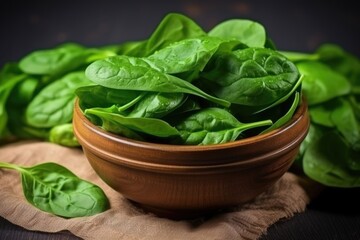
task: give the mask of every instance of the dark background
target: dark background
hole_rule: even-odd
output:
[[[15,0],[7,2],[1,1],[0,6],[0,67],[6,62],[18,60],[28,53],[38,49],[50,48],[64,42],[76,42],[91,47],[120,43],[126,41],[147,39],[165,15],[170,12],[183,13],[191,18],[206,30],[209,30],[218,23],[227,19],[236,18],[244,18],[257,21],[264,25],[269,36],[280,50],[311,52],[324,43],[333,43],[337,44],[360,58],[360,13],[355,1],[324,1],[294,1],[224,0],[218,1],[206,0],[202,1],[150,0],[115,1],[97,0],[28,1]],[[317,199],[312,202],[304,213],[297,214],[289,220],[281,221],[269,228],[268,233],[261,239],[360,239],[360,188],[352,189],[346,189],[326,188]],[[30,234],[35,239],[55,239],[56,234],[50,235],[30,232],[15,226],[1,218],[0,223],[0,240],[5,235],[12,239],[29,239]],[[64,235],[60,235],[59,239],[64,239]]]
[[[202,1],[178,0],[158,0],[152,1],[148,0],[114,1],[101,0],[95,1],[74,0],[50,1],[20,1],[1,2],[0,13],[0,67],[6,62],[18,60],[26,54],[33,50],[53,47],[57,44],[70,41],[81,43],[87,46],[98,46],[148,38],[163,17],[170,12],[177,12],[185,14],[195,20],[205,30],[209,30],[219,22],[232,18],[244,18],[257,21],[264,25],[270,38],[274,41],[278,49],[310,52],[315,50],[320,44],[329,42],[338,44],[354,54],[360,57],[360,17],[359,10],[355,5],[356,1],[324,1],[296,1],[223,0],[219,1],[207,0]]]

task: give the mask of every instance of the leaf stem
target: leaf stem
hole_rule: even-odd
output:
[[[17,165],[6,162],[0,162],[0,168],[4,168],[16,170],[20,172],[24,172],[24,169],[21,167]]]

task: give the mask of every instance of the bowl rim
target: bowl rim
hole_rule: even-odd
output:
[[[149,142],[132,139],[118,135],[114,133],[109,132],[94,124],[84,115],[82,110],[79,105],[79,100],[76,96],[74,111],[77,111],[77,115],[80,116],[81,121],[89,128],[101,136],[117,143],[123,144],[134,147],[143,148],[151,150],[171,151],[182,152],[197,152],[213,150],[217,150],[226,149],[234,147],[244,146],[260,141],[264,141],[269,138],[279,135],[291,128],[295,125],[304,117],[308,114],[307,109],[307,104],[305,98],[303,97],[295,112],[290,120],[285,124],[278,128],[272,130],[266,133],[261,134],[230,142],[222,143],[218,144],[204,145],[182,145],[159,143]]]

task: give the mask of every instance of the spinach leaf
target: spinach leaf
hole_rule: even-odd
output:
[[[319,60],[319,55],[315,53],[305,53],[301,52],[287,51],[280,51],[280,53],[287,57],[290,61],[295,62],[295,63],[301,61],[309,61],[307,60],[314,61]]]
[[[332,111],[330,117],[332,122],[333,122],[337,129],[350,145],[351,147],[360,151],[360,121],[357,120],[350,103],[346,100],[344,98],[340,98],[339,101],[340,104]]]
[[[207,35],[202,28],[198,25],[191,19],[181,14],[171,13],[166,15],[162,20],[148,39],[142,41],[126,42],[117,47],[116,52],[120,55],[124,55],[138,57],[146,57],[154,53],[158,50],[166,47],[172,43],[180,41],[185,39],[203,37]]]
[[[75,91],[78,87],[91,84],[91,83],[85,76],[83,70],[78,72],[72,72],[66,75],[62,78],[48,85],[44,88],[42,90],[29,104],[26,110],[26,120],[29,125],[36,127],[52,127],[61,124],[67,123],[71,121],[73,112],[73,107],[76,95],[75,96]]]
[[[300,100],[300,96],[299,92],[296,92],[295,95],[293,102],[291,106],[285,114],[275,122],[275,123],[265,130],[261,132],[261,134],[265,133],[280,127],[287,123],[292,117],[294,114],[299,104]]]
[[[9,163],[4,162],[0,162],[0,168],[6,168],[18,171],[21,175],[23,190],[24,195],[29,203],[43,211],[51,213],[60,216],[68,218],[87,216],[93,215],[104,211],[109,208],[109,201],[101,188],[85,180],[79,178],[65,167],[51,162],[41,164],[30,167],[24,167]]]
[[[308,105],[312,105],[321,103],[327,101],[336,97],[342,96],[348,94],[351,90],[351,86],[347,79],[342,75],[334,71],[329,67],[317,61],[303,61],[296,64],[300,72],[304,77],[302,84],[302,88],[307,100]]]
[[[336,109],[340,104],[339,100],[340,99],[337,98],[330,100],[321,104],[316,105],[309,107],[309,111],[310,117],[312,122],[326,127],[335,127],[335,125],[331,118],[331,115],[334,109]]]
[[[161,118],[167,115],[176,109],[183,104],[186,99],[185,95],[181,93],[147,93],[141,100],[134,104],[134,105],[127,113],[127,117],[138,117],[157,118]]]
[[[5,136],[7,129],[8,117],[8,113],[6,109],[6,104],[9,96],[11,92],[18,83],[24,80],[27,76],[28,75],[23,74],[21,75],[17,75],[12,77],[5,82],[0,85],[0,138],[4,136]]]
[[[343,48],[338,45],[332,44],[324,44],[316,50],[316,54],[318,54],[321,62],[325,64],[335,71],[341,74],[347,78],[354,88],[355,86],[358,90],[360,87],[360,60],[355,56],[350,53],[345,51]]]
[[[75,136],[73,131],[73,127],[72,123],[67,123],[65,124],[57,125],[52,128],[49,133],[49,140],[50,142],[65,146],[71,147],[75,147],[80,146]]]
[[[94,115],[99,118],[104,122],[110,122],[118,124],[136,132],[144,133],[147,134],[158,137],[168,137],[172,136],[179,135],[178,131],[173,127],[166,122],[160,119],[153,118],[133,117],[129,117],[122,115],[118,112],[118,108],[115,106],[108,108],[91,108],[85,110],[85,116]]]
[[[240,134],[244,131],[249,129],[271,125],[273,121],[267,120],[249,123],[241,123],[232,115],[226,110],[219,108],[205,108],[191,115],[183,120],[175,126],[180,133],[182,144],[199,145],[218,144],[233,141],[239,138]]]
[[[339,134],[333,131],[326,131],[321,137],[311,144],[308,147],[304,154],[303,163],[303,167],[305,174],[316,181],[324,184],[328,186],[339,187],[360,187],[360,172],[350,168],[349,163],[358,162],[352,157],[358,157],[360,154],[355,155],[350,153],[348,145]]]
[[[217,38],[203,37],[204,38],[187,39],[171,44],[168,46],[159,50],[145,59],[150,60],[152,64],[156,65],[161,71],[169,74],[180,73],[190,71],[203,70],[203,69],[211,57],[217,50],[223,41]]]
[[[276,101],[286,95],[294,86],[298,81],[300,76],[296,66],[282,55],[275,51],[270,49],[260,48],[246,48],[227,53],[221,52],[213,57],[201,75],[206,81],[202,86],[207,87],[216,96],[233,103],[249,106],[259,106],[268,105]]]
[[[24,114],[25,110],[24,108],[9,108],[8,111],[9,120],[8,121],[8,129],[12,136],[12,137],[16,137],[18,139],[37,139],[41,140],[46,141],[49,139],[49,133],[50,129],[49,128],[37,127],[30,126],[25,122],[25,118]]]
[[[326,130],[322,127],[310,122],[310,126],[307,134],[305,138],[301,144],[299,150],[299,152],[295,160],[294,164],[301,168],[302,170],[303,166],[303,157],[309,146],[311,145],[319,139],[323,134]]]
[[[161,49],[167,46],[171,43],[179,41],[184,39],[201,37],[206,35],[203,29],[198,25],[191,19],[181,14],[173,13],[169,13],[171,14],[166,15],[155,30],[147,41],[146,40],[145,51],[142,56],[148,56],[156,51],[156,50]]]
[[[108,132],[116,134],[121,136],[140,141],[146,141],[145,137],[141,136],[144,135],[140,133],[131,129],[120,124],[116,121],[113,121],[112,118],[108,117],[102,117],[98,126],[101,126],[101,128]],[[88,114],[87,117],[91,117],[93,116]]]
[[[164,73],[150,62],[140,58],[136,58],[125,56],[116,56],[94,62],[87,67],[85,72],[87,77],[95,83],[110,88],[128,90],[148,91],[174,93],[187,93],[199,96],[218,104],[228,107],[230,103],[222,99],[217,98],[210,95],[201,90],[190,83],[169,74]]]
[[[26,56],[20,60],[19,65],[22,71],[29,74],[48,75],[56,75],[70,71],[75,69],[83,64],[88,55],[85,48],[79,44],[71,43],[67,43],[59,46],[55,48],[35,51]]]
[[[11,92],[11,93],[8,98],[8,103],[6,103],[12,107],[10,108],[17,108],[26,106],[33,98],[37,93],[38,89],[39,89],[41,84],[39,79],[31,76],[27,76],[21,81],[15,85]]]
[[[75,90],[75,94],[79,97],[82,109],[86,108],[97,107],[109,107],[114,104],[121,105],[125,105],[135,100],[140,95],[144,92],[140,91],[124,90],[117,89],[107,88],[100,85],[89,85],[85,86],[79,87]]]
[[[352,95],[348,97],[348,99],[358,120],[360,121],[360,95]]]
[[[236,39],[250,47],[264,47],[266,40],[266,33],[264,27],[259,23],[250,20],[242,19],[232,19],[220,23],[207,33],[208,35],[230,40],[231,39]]]

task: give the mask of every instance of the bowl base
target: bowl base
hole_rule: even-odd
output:
[[[226,208],[202,209],[203,210],[195,209],[168,209],[151,206],[144,204],[143,204],[130,200],[131,203],[135,206],[143,210],[144,212],[149,213],[155,214],[157,216],[162,218],[166,218],[174,220],[189,220],[199,218],[208,218],[216,214],[230,210],[231,208]]]

